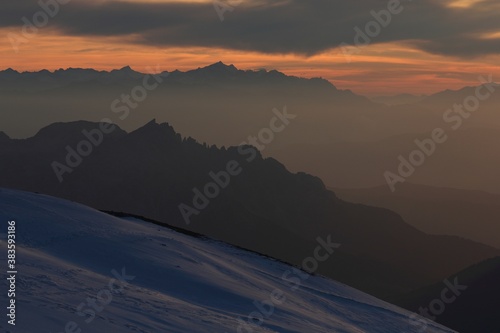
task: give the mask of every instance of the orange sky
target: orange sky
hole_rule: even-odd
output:
[[[7,38],[0,38],[0,69],[12,68],[21,71],[31,71],[43,69],[55,70],[60,68],[77,67],[111,70],[129,65],[136,70],[146,72],[148,67],[157,67],[170,71],[175,69],[186,70],[204,66],[219,61],[234,65],[241,69],[256,69],[261,68],[276,69],[288,74],[306,77],[324,77],[341,89],[350,89],[358,93],[368,95],[380,95],[404,93],[423,94],[433,93],[446,89],[457,89],[469,85],[476,85],[478,75],[493,74],[494,81],[500,81],[500,56],[486,56],[479,59],[462,59],[430,54],[398,44],[377,44],[363,47],[360,54],[352,56],[352,62],[348,63],[343,55],[337,50],[331,50],[312,57],[307,57],[289,54],[285,55],[267,54],[210,48],[192,47],[163,48],[127,43],[126,38],[86,37],[63,36],[47,27],[43,31],[19,46],[19,52],[15,52]],[[465,6],[477,0],[456,0],[455,5]],[[12,28],[0,29],[0,35],[6,36],[10,32],[17,32]],[[490,38],[497,37],[494,33]]]

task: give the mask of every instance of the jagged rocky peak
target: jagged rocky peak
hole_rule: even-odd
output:
[[[181,135],[176,132],[174,128],[168,122],[158,123],[156,119],[153,119],[147,123],[143,126],[130,133],[131,136],[137,137],[137,136],[145,138],[160,138],[160,137],[164,138],[168,138],[181,142]]]

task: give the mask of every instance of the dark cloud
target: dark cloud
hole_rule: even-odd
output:
[[[225,20],[221,23],[212,3],[145,3],[84,1],[74,0],[61,7],[59,14],[50,20],[49,26],[69,35],[104,36],[126,36],[131,42],[160,46],[202,46],[274,53],[292,53],[304,55],[311,55],[337,47],[340,43],[354,44],[355,26],[364,30],[367,22],[374,20],[369,12],[387,9],[388,0],[267,0],[244,3],[225,13]],[[403,11],[397,15],[393,15],[391,23],[382,29],[378,36],[371,38],[371,43],[402,41],[430,53],[469,57],[500,53],[500,43],[498,39],[483,39],[482,34],[500,31],[500,5],[498,0],[486,0],[468,8],[453,8],[446,6],[447,1],[423,0],[401,0]],[[18,31],[22,24],[21,17],[31,18],[40,8],[37,1],[29,0],[3,1],[0,5],[0,26],[17,27]],[[47,2],[56,0],[41,0]]]

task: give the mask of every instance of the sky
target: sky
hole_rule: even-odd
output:
[[[305,77],[323,77],[341,89],[349,89],[364,95],[390,95],[402,93],[425,94],[477,84],[479,75],[492,74],[495,82],[500,75],[500,2],[496,0],[381,0],[217,0],[174,1],[170,0],[40,0],[3,0],[0,5],[0,69],[12,68],[21,71],[53,70],[61,68],[75,67],[108,70],[129,66],[138,71],[156,68],[169,71],[194,69],[220,61],[244,69],[277,69],[287,74]]]

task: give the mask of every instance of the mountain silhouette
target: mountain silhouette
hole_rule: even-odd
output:
[[[454,235],[470,239],[499,248],[500,248],[500,240],[498,236],[500,232],[500,195],[479,191],[470,191],[459,189],[444,188],[406,183],[399,185],[398,190],[392,193],[387,185],[373,188],[349,189],[334,189],[338,196],[348,201],[387,208],[400,214],[408,223],[425,232],[432,234],[443,234]]]
[[[498,114],[499,94],[495,92],[500,86],[494,84],[478,89],[483,96],[491,90],[491,95],[480,102],[479,110],[463,119],[455,114],[443,119],[445,113],[475,94],[478,87],[469,87],[456,91],[447,91],[425,97],[420,101],[398,100],[407,95],[390,98],[389,105],[374,102],[348,90],[342,90],[324,78],[302,78],[267,69],[243,70],[222,62],[185,71],[164,71],[162,67],[134,68],[126,67],[112,71],[72,68],[53,71],[19,72],[11,69],[0,72],[0,121],[11,138],[25,138],[33,136],[39,129],[57,121],[100,121],[104,119],[120,123],[120,127],[129,132],[154,118],[161,122],[168,122],[184,135],[195,137],[200,141],[219,145],[238,145],[249,135],[263,128],[268,123],[272,109],[285,107],[298,118],[264,153],[279,158],[290,170],[314,173],[330,186],[346,188],[371,187],[384,184],[384,172],[398,167],[398,155],[409,155],[416,148],[414,140],[428,138],[434,128],[444,128],[449,139],[408,181],[413,183],[500,193],[500,184],[495,176],[500,163],[487,147],[495,146],[500,140]],[[138,95],[146,83],[151,89]],[[126,104],[126,97],[132,98],[132,106]],[[473,177],[479,173],[484,177]],[[35,109],[37,117],[32,116]]]
[[[462,333],[491,332],[499,332],[500,326],[500,318],[498,315],[498,309],[500,306],[500,257],[496,257],[479,263],[449,277],[447,281],[453,282],[457,281],[460,286],[464,286],[455,299],[447,304],[441,314],[437,315],[430,314],[435,321],[453,329],[459,330]],[[445,284],[440,282],[414,292],[396,303],[413,311],[418,312],[420,307],[428,307],[433,300],[441,298]]]
[[[475,263],[499,254],[499,250],[457,237],[428,235],[406,224],[399,215],[388,210],[345,202],[328,190],[319,178],[303,173],[292,174],[274,158],[265,158],[252,146],[228,147],[215,147],[178,134],[170,124],[153,121],[129,133],[116,127],[110,134],[96,135],[96,131],[102,124],[83,121],[53,124],[41,130],[33,137],[26,139],[0,139],[0,186],[43,193],[80,202],[101,210],[134,214],[193,231],[277,258],[299,266],[310,256],[317,238],[331,236],[331,241],[342,245],[337,254],[319,266],[317,272],[382,298],[389,300],[448,276]],[[189,215],[189,226],[179,207],[196,207],[195,200],[197,193],[215,193],[204,191],[207,184],[221,183],[217,195],[204,195],[205,199],[198,198],[197,212]],[[79,159],[74,155],[78,149],[89,150],[89,144],[82,146],[82,142],[94,140],[90,154]],[[54,161],[66,167],[60,183],[54,171]],[[228,178],[223,175],[229,171],[239,169],[239,173]]]

